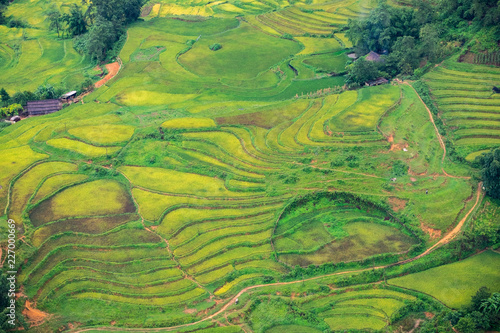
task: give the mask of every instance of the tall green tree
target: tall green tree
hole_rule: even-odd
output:
[[[427,57],[431,61],[435,61],[441,56],[441,52],[442,48],[440,44],[439,34],[438,29],[435,25],[429,24],[425,24],[420,30],[419,39],[420,37],[420,49],[423,55]]]
[[[10,100],[10,96],[4,88],[1,88],[0,91],[0,96],[2,103],[2,104],[6,105],[9,101]]]
[[[71,4],[70,14],[64,14],[61,19],[67,23],[67,31],[72,37],[84,34],[87,30],[87,24],[83,15],[81,7],[76,4]]]
[[[405,36],[403,37],[399,37],[393,47],[393,51],[390,56],[394,58],[398,65],[399,71],[403,74],[408,75],[412,74],[414,69],[419,65],[420,54],[416,44],[415,38],[410,36]]]
[[[494,198],[500,198],[500,148],[496,148],[495,150],[489,152],[478,157],[477,160],[481,166],[481,174],[483,181],[483,185],[487,194]]]
[[[365,82],[376,79],[379,75],[377,67],[375,63],[370,61],[366,61],[364,58],[360,58],[352,64],[347,67],[348,73],[346,76],[346,82],[351,86],[362,86]]]
[[[49,29],[51,30],[55,30],[57,33],[58,37],[60,37],[62,15],[59,10],[53,10],[48,13],[49,25]]]
[[[88,53],[92,59],[96,59],[100,61],[105,60],[107,51],[111,49],[114,43],[117,39],[117,32],[115,27],[111,21],[108,21],[99,16],[98,15],[94,24],[91,28],[88,35],[87,40],[87,47]]]

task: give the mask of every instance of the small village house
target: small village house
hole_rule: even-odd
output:
[[[53,113],[58,111],[62,109],[62,104],[61,100],[57,99],[47,99],[49,100],[28,101],[26,109],[29,116],[33,116],[42,115]]]
[[[61,96],[61,98],[60,98],[63,103],[68,103],[73,101],[77,94],[77,91],[71,91]]]
[[[379,77],[378,79],[370,81],[365,82],[365,85],[368,86],[376,86],[384,84],[387,84],[389,81],[386,79],[382,77]]]
[[[366,55],[365,60],[369,61],[378,62],[384,61],[383,60],[379,54],[375,52],[371,51]]]

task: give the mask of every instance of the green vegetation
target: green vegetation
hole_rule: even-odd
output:
[[[389,283],[400,286],[424,292],[437,298],[445,304],[454,308],[458,308],[469,304],[470,299],[481,286],[486,286],[495,291],[500,290],[496,267],[498,266],[500,259],[500,255],[492,251],[486,251],[486,252],[456,263],[446,265],[421,272],[390,280]]]
[[[478,159],[482,169],[481,173],[484,183],[483,183],[486,193],[491,197],[499,199],[500,197],[500,149],[497,148],[488,153],[481,155]]]
[[[431,2],[390,1],[383,5],[374,0],[309,1],[182,1],[98,0],[68,3],[19,0],[8,4],[1,0],[0,35],[0,106],[3,118],[15,114],[30,100],[56,98],[71,90],[77,90],[79,102],[69,103],[57,112],[0,125],[0,262],[6,262],[8,219],[17,221],[16,264],[20,293],[18,310],[29,314],[29,305],[48,314],[32,331],[168,329],[184,332],[278,332],[381,331],[448,332],[452,329],[499,329],[491,310],[496,304],[500,207],[494,196],[498,139],[498,78],[495,4],[462,2],[465,13],[446,0]],[[449,310],[444,306],[461,307],[484,285],[491,289],[473,297],[474,307]],[[366,88],[365,82],[383,76],[394,81]],[[476,195],[480,177],[490,196]],[[367,51],[379,51],[382,61],[378,62],[366,56]],[[106,76],[105,82],[97,88],[92,83]],[[399,80],[412,76],[411,85]]]

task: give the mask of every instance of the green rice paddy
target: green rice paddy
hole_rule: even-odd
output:
[[[497,267],[500,261],[500,254],[492,251],[487,251],[482,253],[458,262],[434,268],[421,272],[390,280],[389,283],[399,286],[420,291],[432,295],[448,306],[454,308],[459,308],[469,304],[472,297],[480,287],[485,286],[494,292],[499,292],[500,286]]]
[[[251,0],[222,2],[186,1],[147,3],[143,18],[128,27],[126,43],[120,51],[121,69],[113,79],[83,98],[83,103],[73,104],[49,115],[25,119],[0,131],[0,208],[6,217],[22,223],[23,240],[18,280],[37,308],[54,316],[41,327],[51,331],[73,322],[81,326],[168,327],[197,321],[217,311],[246,286],[282,281],[298,266],[349,263],[355,266],[387,255],[407,259],[418,244],[425,248],[434,244],[429,229],[444,233],[454,227],[471,206],[470,198],[477,185],[473,179],[447,177],[442,171],[442,150],[426,109],[410,86],[394,84],[343,91],[344,77],[327,75],[343,73],[351,43],[340,30],[349,18],[367,15],[377,2],[366,0],[292,2]],[[416,299],[413,293],[381,284],[360,284],[346,290],[340,286],[351,273],[294,284],[251,289],[240,297],[242,302],[230,305],[226,314],[181,330],[199,332],[320,332],[328,330],[385,329],[401,308]],[[92,74],[94,65],[75,51],[71,41],[49,31],[44,14],[50,4],[40,1],[19,0],[9,6],[8,14],[28,18],[33,28],[19,29],[0,26],[0,80],[9,94],[49,83],[71,90]],[[469,158],[497,144],[495,126],[497,101],[486,92],[499,76],[496,69],[476,66],[464,82],[465,70],[450,60],[423,76],[461,153]],[[450,306],[464,305],[480,283],[496,288],[496,253],[487,252],[463,261],[395,279],[389,283],[428,293]],[[446,161],[447,172],[468,175],[471,168]],[[496,201],[482,208],[489,220],[498,216]],[[402,174],[394,175],[394,164],[408,166]],[[215,52],[208,47],[216,42],[223,46]],[[489,221],[474,219],[475,226],[483,226]],[[52,2],[61,9],[69,3]],[[453,285],[445,278],[450,275],[456,279]],[[488,278],[481,282],[475,271]]]

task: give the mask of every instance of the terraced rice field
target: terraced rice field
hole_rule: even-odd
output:
[[[0,209],[21,226],[23,256],[18,278],[28,299],[50,315],[55,329],[64,325],[134,327],[165,327],[195,322],[220,311],[226,301],[248,286],[280,281],[296,267],[346,262],[355,265],[393,255],[406,259],[417,245],[430,246],[434,234],[454,227],[470,204],[473,180],[449,177],[442,172],[441,147],[426,110],[410,86],[394,84],[343,91],[344,77],[327,75],[345,70],[347,48],[352,46],[339,29],[349,18],[366,15],[376,2],[366,0],[347,0],[335,2],[241,1],[156,2],[140,21],[128,27],[126,43],[120,51],[121,69],[115,77],[83,99],[83,104],[73,104],[54,114],[25,119],[0,131]],[[363,285],[354,291],[340,288],[349,274],[282,288],[273,286],[241,296],[242,302],[227,312],[231,323],[245,317],[249,329],[265,332],[315,330],[384,329],[413,296],[386,286]],[[74,51],[68,40],[59,40],[54,32],[48,33],[44,16],[37,12],[30,21],[41,29],[25,29],[34,39],[22,40],[21,30],[1,28],[10,45],[1,44],[0,78],[9,92],[34,88],[42,82],[80,82],[90,64]],[[495,122],[493,110],[497,99],[468,95],[457,78],[456,86],[464,105],[477,105],[477,112],[491,116],[478,122]],[[445,81],[461,72],[444,66],[426,76],[438,104],[452,108],[458,105],[444,93],[438,97],[439,74]],[[317,326],[291,320],[275,323],[272,313],[289,313],[292,305],[315,316]],[[466,147],[473,146],[467,141],[484,135],[483,128],[471,126],[454,130]],[[207,332],[238,332],[239,326],[217,327],[217,322],[206,321],[185,330],[202,329]],[[13,10],[45,8],[41,2],[21,0],[11,5]],[[409,170],[392,181],[395,163],[403,163]],[[489,84],[497,78],[493,72],[475,80]],[[223,45],[217,52],[208,48],[213,42]],[[20,52],[14,53],[10,43],[18,43]],[[260,300],[251,311],[246,311],[253,301]],[[13,71],[23,72],[13,79]]]
[[[390,280],[388,282],[394,285],[416,290],[432,295],[450,307],[457,308],[468,305],[471,300],[471,298],[480,287],[485,286],[494,291],[500,290],[500,284],[498,280],[496,269],[500,260],[500,254],[492,251],[487,251],[482,253],[458,262],[434,268],[421,272]]]
[[[441,117],[448,128],[449,134],[462,157],[471,162],[479,152],[500,145],[500,98],[492,90],[492,86],[497,86],[500,81],[500,72],[498,68],[456,62],[452,60],[448,60],[428,74],[424,78],[441,113]]]

